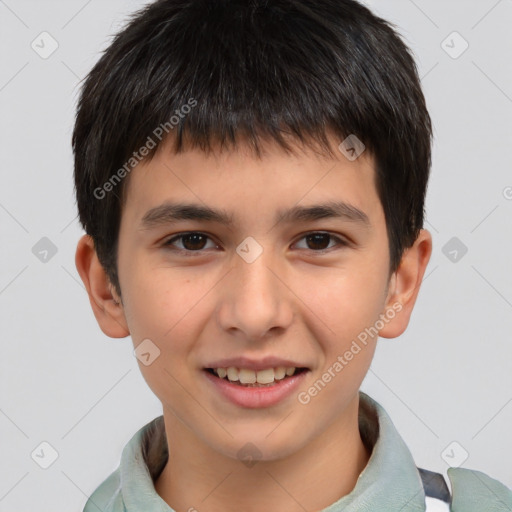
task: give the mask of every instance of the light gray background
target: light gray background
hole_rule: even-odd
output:
[[[96,323],[74,264],[75,245],[82,231],[77,223],[72,184],[72,156],[70,142],[79,82],[91,68],[127,16],[145,3],[140,1],[56,1],[0,0],[0,130],[1,158],[0,219],[2,235],[0,277],[1,338],[0,434],[1,442],[0,511],[81,511],[88,496],[118,465],[123,446],[140,427],[161,413],[161,407],[140,375],[130,339],[114,340],[103,335]],[[386,408],[420,466],[445,473],[449,463],[456,466],[469,453],[462,466],[483,471],[512,487],[512,349],[510,333],[512,329],[512,154],[512,1],[378,0],[365,2],[378,14],[396,24],[415,53],[435,131],[432,174],[427,201],[427,226],[434,238],[434,251],[409,329],[397,340],[382,339],[363,388]],[[30,47],[43,30],[49,32],[60,46],[45,60]],[[42,237],[49,237],[58,252],[43,263],[31,250]],[[46,440],[58,453],[58,459],[44,470],[30,457],[34,450],[49,461],[50,449],[39,444]],[[442,249],[455,236],[469,249],[454,262],[452,248]],[[470,45],[457,59],[448,55],[462,48],[456,30]]]

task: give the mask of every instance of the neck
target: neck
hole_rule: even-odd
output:
[[[249,468],[237,460],[223,456],[201,442],[171,413],[163,411],[170,456],[164,469],[155,482],[155,490],[169,506],[177,511],[232,512],[243,510],[249,512],[259,512],[263,510],[286,510],[291,512],[309,510],[322,510],[351,492],[355,486],[359,475],[367,465],[370,455],[361,438],[358,423],[358,401],[357,397],[344,418],[332,424],[319,436],[293,454],[285,458],[269,461],[261,460]]]

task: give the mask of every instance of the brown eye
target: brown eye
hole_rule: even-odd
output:
[[[191,234],[185,235],[180,238],[183,240],[183,246],[188,250],[199,250],[204,248],[207,238],[203,234],[197,233],[193,233]]]
[[[329,246],[330,235],[324,234],[312,234],[305,237],[308,243],[310,248],[316,250],[325,250]]]
[[[310,233],[304,236],[301,240],[306,240],[307,249],[309,249],[315,252],[321,252],[326,251],[336,246],[344,246],[349,245],[344,240],[340,238],[329,233],[319,232],[313,232],[315,233]],[[334,246],[330,245],[331,240],[338,242]]]
[[[192,232],[188,233],[184,233],[167,240],[163,245],[165,247],[174,248],[177,241],[181,241],[181,247],[178,246],[175,250],[179,252],[187,253],[198,252],[202,252],[210,238],[206,234],[198,232]],[[215,248],[216,246],[214,243],[213,245]]]

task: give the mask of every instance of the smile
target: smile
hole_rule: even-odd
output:
[[[280,367],[255,370],[234,367],[220,368],[205,368],[203,372],[214,392],[230,402],[240,407],[251,408],[261,408],[273,406],[283,401],[294,393],[298,393],[298,388],[305,377],[309,372],[308,368]]]
[[[220,378],[239,385],[252,386],[256,387],[260,385],[273,385],[276,381],[280,381],[286,378],[306,370],[306,368],[285,367],[281,366],[274,368],[270,368],[257,371],[250,369],[238,368],[234,367],[209,369],[206,370],[216,375]]]

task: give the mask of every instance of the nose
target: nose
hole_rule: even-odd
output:
[[[271,250],[266,247],[256,260],[249,262],[236,255],[233,268],[225,277],[220,294],[219,304],[216,310],[219,324],[223,330],[248,340],[255,341],[265,338],[272,331],[276,334],[287,329],[293,320],[293,306],[291,301],[292,293],[286,284],[283,272],[271,257]]]

